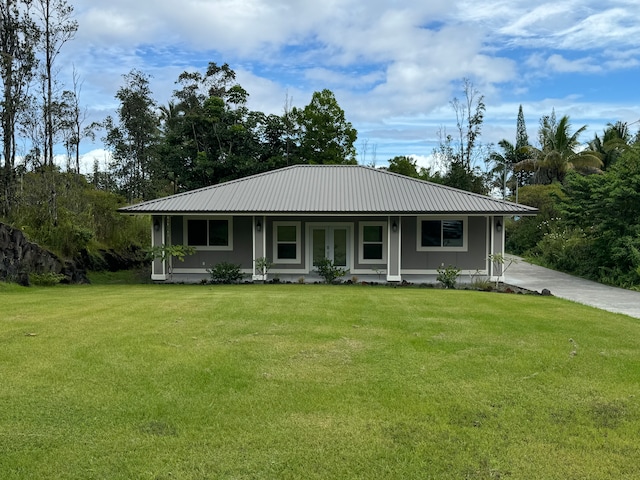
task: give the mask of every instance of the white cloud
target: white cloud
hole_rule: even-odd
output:
[[[81,172],[86,174],[94,172],[94,165],[97,165],[99,171],[106,171],[112,160],[111,152],[102,148],[96,148],[81,155],[80,160],[80,168]]]
[[[605,83],[611,70],[632,75],[640,66],[640,24],[631,13],[637,9],[637,0],[540,0],[405,0],[397,3],[384,0],[200,0],[112,0],[108,2],[74,0],[80,26],[77,39],[64,49],[64,63],[75,64],[84,80],[82,99],[89,104],[92,120],[112,112],[117,104],[113,97],[125,74],[135,67],[151,75],[151,88],[160,104],[169,100],[177,77],[183,70],[204,69],[209,61],[228,62],[237,73],[238,82],[250,93],[249,108],[281,114],[287,93],[297,107],[309,103],[313,91],[330,87],[361,136],[379,144],[379,153],[429,155],[431,140],[438,126],[454,124],[448,102],[455,95],[460,96],[459,81],[467,76],[486,97],[487,110],[484,140],[494,142],[514,128],[518,103],[527,104],[529,124],[535,128],[538,118],[552,109],[599,116],[610,122],[612,112],[633,112],[639,102],[635,87],[630,89],[628,103],[589,98],[589,91],[575,90],[576,97],[569,97],[570,86],[557,94],[557,75],[580,74],[585,85],[589,74],[606,92]]]
[[[553,71],[563,73],[569,73],[573,72],[580,73],[587,73],[585,72],[597,73],[602,71],[602,67],[595,62],[593,58],[584,58],[576,60],[569,60],[558,54],[552,54],[546,61],[546,67]]]
[[[621,47],[632,45],[640,46],[640,26],[635,15],[627,8],[610,8],[601,12],[597,12],[583,18],[576,24],[559,33],[558,36],[562,38],[561,47],[571,49],[584,49],[597,48],[605,45]],[[633,9],[638,9],[639,5],[634,2]]]

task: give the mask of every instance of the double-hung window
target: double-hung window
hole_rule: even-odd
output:
[[[375,264],[386,263],[386,224],[383,222],[360,222],[359,229],[360,246],[359,247],[359,263],[364,264]]]
[[[462,217],[458,218],[427,218],[423,217],[418,219],[417,246],[417,251],[467,251],[467,219]]]
[[[275,263],[300,263],[301,259],[301,250],[300,246],[301,238],[301,227],[300,222],[274,222],[273,226],[274,238],[274,253],[273,257]]]
[[[232,219],[228,217],[206,218],[186,218],[186,244],[204,250],[232,250],[233,246],[232,237]]]

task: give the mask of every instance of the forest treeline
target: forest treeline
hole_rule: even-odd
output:
[[[389,169],[409,176],[442,183],[480,193],[488,193],[538,208],[540,212],[536,217],[512,218],[506,224],[506,247],[509,252],[525,256],[543,265],[611,285],[640,290],[640,131],[632,133],[628,124],[619,122],[607,125],[603,132],[585,143],[580,142],[580,136],[587,129],[586,125],[573,129],[568,115],[557,118],[554,111],[540,119],[536,141],[529,140],[521,105],[517,118],[515,143],[504,138],[496,146],[476,144],[469,147],[468,138],[474,138],[470,129],[475,124],[467,120],[474,117],[466,111],[467,122],[458,121],[457,136],[448,136],[434,152],[434,158],[444,159],[445,168],[435,171],[418,167],[414,159],[401,156],[391,159]],[[471,103],[467,94],[465,104],[475,106],[476,111],[483,111],[482,95]],[[464,161],[463,152],[479,161]]]
[[[210,63],[203,71],[185,71],[177,77],[171,98],[158,101],[151,92],[149,75],[136,69],[124,74],[121,87],[114,93],[119,105],[113,116],[88,124],[79,86],[82,82],[75,72],[67,72],[72,84],[64,86],[58,76],[63,66],[55,64],[66,43],[73,41],[78,25],[73,16],[73,7],[64,0],[0,0],[0,141],[3,147],[0,162],[0,220],[23,230],[33,240],[71,258],[109,248],[146,247],[149,240],[148,219],[120,216],[115,210],[124,204],[147,200],[300,163],[357,164],[357,133],[330,90],[315,91],[306,107],[297,107],[285,96],[281,114],[268,114],[248,108],[249,93],[237,82],[235,71],[227,64]],[[391,171],[479,193],[495,195],[540,208],[539,217],[515,219],[507,224],[507,245],[512,252],[537,258],[543,264],[612,284],[633,288],[640,286],[640,140],[622,121],[608,125],[604,132],[583,143],[580,138],[587,126],[572,127],[569,116],[557,118],[554,111],[539,120],[538,135],[532,142],[528,137],[522,106],[518,112],[515,141],[504,139],[496,145],[481,142],[486,110],[484,98],[468,79],[462,81],[461,98],[450,101],[454,126],[440,128],[438,146],[431,153],[433,168],[420,168],[413,157],[399,156],[389,159],[387,168]],[[95,164],[92,172],[80,172],[81,142],[100,139],[111,154],[108,165]],[[365,140],[359,158],[366,159],[368,147]]]

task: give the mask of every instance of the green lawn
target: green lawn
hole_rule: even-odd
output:
[[[0,479],[498,479],[640,479],[640,321],[548,297],[413,288],[301,285],[191,286],[179,285],[106,285],[27,288],[0,284]]]

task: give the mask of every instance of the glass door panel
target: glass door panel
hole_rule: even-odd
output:
[[[333,228],[333,259],[334,265],[342,267],[347,267],[347,228]]]
[[[341,267],[347,267],[349,259],[349,239],[347,227],[334,227],[329,226],[325,227],[312,227],[311,231],[312,245],[312,261],[315,266],[317,262],[326,258],[334,262],[334,265]]]
[[[318,262],[324,259],[327,255],[326,248],[327,250],[326,239],[326,230],[323,228],[314,228],[312,231],[312,239],[313,245],[312,247],[313,257],[312,261],[313,265],[317,265]]]

